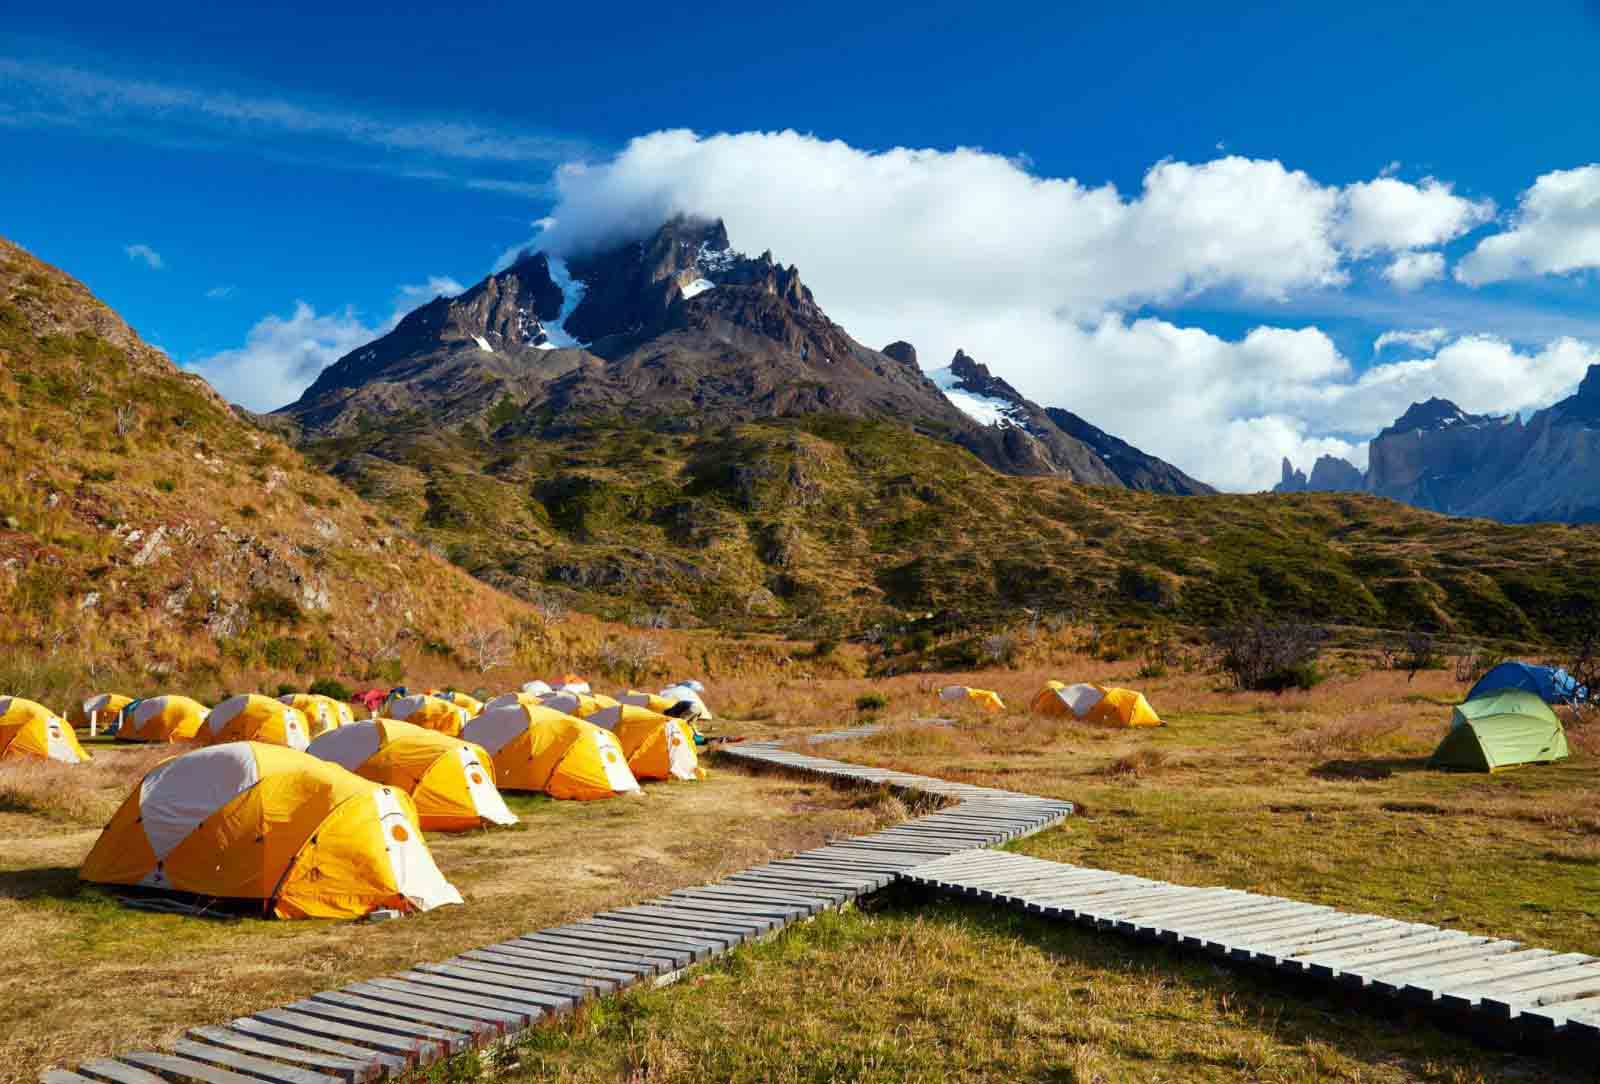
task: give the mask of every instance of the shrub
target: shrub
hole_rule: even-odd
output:
[[[259,510],[252,505],[247,504],[242,506],[238,510],[238,514],[245,519],[253,519],[258,518],[260,514]]]
[[[612,678],[620,677],[631,685],[635,685],[653,670],[663,654],[662,647],[652,638],[641,634],[609,638],[600,646],[596,658],[598,668]]]
[[[1321,627],[1293,624],[1271,624],[1259,616],[1251,620],[1211,631],[1211,639],[1216,663],[1232,680],[1238,689],[1279,692],[1290,688],[1309,689],[1323,679],[1317,665],[1326,632]]]
[[[859,696],[855,702],[857,712],[869,712],[880,711],[887,707],[888,699],[884,693],[874,691]]]
[[[176,483],[173,479],[167,478],[162,478],[154,481],[154,487],[158,490],[164,493],[174,493],[177,487]]]
[[[835,653],[839,645],[837,640],[829,638],[816,641],[811,652],[811,657],[818,659],[829,657]]]
[[[1001,632],[986,637],[982,644],[982,657],[986,662],[1007,667],[1015,665],[1020,652],[1018,637],[1010,632]]]
[[[296,685],[291,683],[279,683],[276,689],[275,695],[280,697],[296,693],[298,689]]]
[[[352,689],[338,680],[330,678],[319,678],[310,685],[308,691],[313,694],[326,696],[339,701],[349,701],[354,694]]]

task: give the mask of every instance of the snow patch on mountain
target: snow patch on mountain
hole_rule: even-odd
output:
[[[489,353],[494,353],[492,347],[482,335],[473,337],[482,351]]]
[[[715,284],[706,278],[698,278],[681,288],[682,297],[687,300],[707,291],[715,288]]]
[[[585,346],[566,331],[564,325],[582,299],[587,288],[585,283],[572,277],[564,259],[547,255],[550,277],[562,293],[563,301],[561,311],[557,319],[543,325],[548,342],[539,344],[539,349],[575,348]]]
[[[1017,406],[1007,400],[974,394],[961,388],[961,381],[949,365],[929,372],[928,376],[951,403],[974,420],[984,425],[1004,425],[1019,424],[1013,414]]]

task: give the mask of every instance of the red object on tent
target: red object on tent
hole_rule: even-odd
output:
[[[370,712],[376,712],[382,705],[388,695],[383,689],[373,688],[356,694],[351,701],[362,706]]]

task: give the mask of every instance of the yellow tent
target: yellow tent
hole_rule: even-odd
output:
[[[210,711],[198,736],[202,745],[214,745],[235,741],[252,741],[304,750],[309,743],[308,728],[305,717],[299,710],[268,697],[255,694],[241,694],[223,701]]]
[[[74,764],[86,761],[90,758],[80,746],[72,727],[48,709],[33,701],[18,697],[0,697],[0,761],[31,758]]]
[[[79,870],[83,881],[167,890],[216,899],[258,901],[265,912],[281,918],[354,918],[384,908],[418,912],[462,900],[458,892],[443,878],[423,840],[412,801],[401,789],[376,784],[300,751],[252,742],[235,742],[199,749],[165,760],[147,773],[109,822]]]
[[[97,729],[108,730],[116,720],[118,715],[128,704],[132,703],[132,698],[116,693],[103,693],[92,696],[73,705],[66,719],[77,729],[89,729],[91,717],[95,718]]]
[[[1073,717],[1084,721],[1129,727],[1162,725],[1162,721],[1142,694],[1128,689],[1083,683],[1068,685],[1058,681],[1050,681],[1034,698],[1031,707],[1035,713]]]
[[[469,716],[475,716],[483,710],[484,702],[466,694],[452,690],[429,689],[427,695],[447,701],[466,710]]]
[[[123,710],[116,737],[120,741],[157,742],[184,742],[196,740],[209,712],[204,705],[188,697],[177,695],[167,695],[153,698],[133,701]]]
[[[398,719],[452,736],[459,736],[462,728],[469,718],[466,709],[441,698],[420,694],[392,698],[383,709],[385,717]]]
[[[705,777],[699,765],[692,733],[686,723],[640,706],[621,704],[595,712],[588,721],[615,734],[627,759],[629,768],[636,778],[658,780],[673,779],[692,780]]]
[[[621,704],[642,707],[659,714],[665,714],[668,710],[676,705],[677,701],[668,698],[657,694],[635,690],[629,690],[617,698]]]
[[[517,823],[517,817],[507,808],[494,782],[494,767],[488,753],[477,745],[405,722],[382,718],[351,724],[326,733],[310,744],[309,754],[337,764],[369,780],[401,789],[411,796],[424,831],[460,831],[481,827],[487,823],[506,825]]]
[[[991,690],[980,689],[959,685],[951,685],[940,689],[939,694],[940,700],[955,702],[965,701],[988,713],[997,713],[1003,711],[1005,706],[998,693]]]
[[[627,766],[626,757],[615,736],[600,727],[549,708],[516,703],[487,710],[463,729],[462,738],[485,748],[493,759],[498,784],[502,789],[542,791],[556,798],[591,800],[639,792],[638,782]]]
[[[353,712],[349,705],[326,695],[310,693],[292,693],[277,697],[280,702],[298,710],[305,716],[308,726],[308,737],[315,739],[327,731],[354,722]]]
[[[581,718],[585,718],[605,708],[617,706],[619,702],[613,698],[600,694],[558,690],[540,697],[540,702],[545,706],[559,712]]]
[[[674,704],[682,705],[687,704],[687,708],[682,707],[673,714],[696,722],[713,720],[714,716],[703,699],[704,685],[697,680],[690,680],[673,684],[661,690],[659,696]]]
[[[480,713],[509,704],[522,704],[532,706],[543,706],[543,694],[524,691],[502,693],[485,702]]]

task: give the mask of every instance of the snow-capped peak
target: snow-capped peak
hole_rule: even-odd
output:
[[[681,296],[687,300],[707,291],[715,288],[715,284],[706,278],[700,277],[681,287]]]
[[[475,341],[482,351],[490,353],[495,353],[487,340],[482,335],[474,336]]]
[[[951,403],[974,420],[984,425],[1011,425],[1020,423],[1013,415],[1017,409],[1016,405],[1007,400],[977,394],[961,389],[961,378],[954,373],[952,366],[946,366],[926,373]]]

